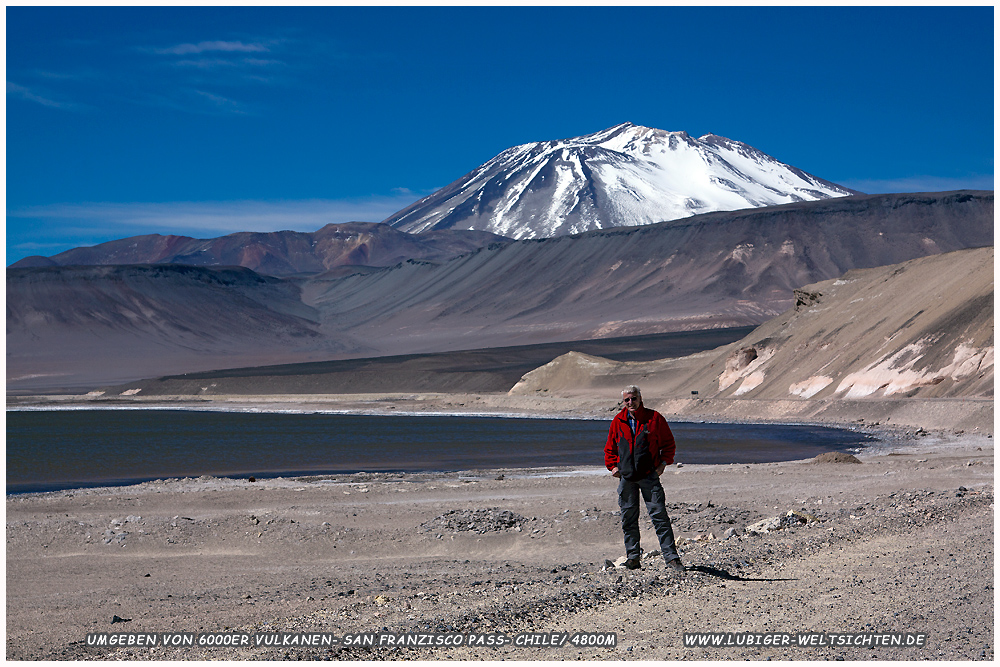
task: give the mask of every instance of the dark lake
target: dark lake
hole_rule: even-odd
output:
[[[129,484],[156,479],[208,475],[228,477],[267,477],[360,472],[416,472],[563,466],[601,466],[609,421],[450,416],[375,416],[328,414],[212,412],[182,410],[7,411],[7,494]],[[856,451],[872,440],[868,436],[846,430],[813,426],[717,424],[670,422],[678,445],[676,460],[685,463],[755,463],[805,459],[827,451]]]

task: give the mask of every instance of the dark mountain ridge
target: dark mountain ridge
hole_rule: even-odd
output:
[[[952,250],[993,245],[993,192],[958,192],[855,196],[732,212],[705,214],[671,222],[544,239],[492,244],[447,260],[432,262],[409,259],[384,268],[332,271],[306,278],[265,278],[247,270],[165,265],[155,267],[7,269],[8,334],[7,339],[8,390],[63,385],[85,386],[179,373],[246,366],[472,349],[756,325],[791,307],[797,287],[841,276],[848,270],[888,265]]]
[[[838,276],[849,270],[887,265],[926,255],[993,244],[993,193],[963,191],[950,193],[855,196],[733,212],[712,213],[659,224],[524,241],[479,250],[437,266],[409,263],[364,276],[358,275],[308,287],[309,299],[327,322],[351,322],[351,332],[372,343],[381,339],[414,346],[409,351],[471,336],[492,345],[617,336],[758,324],[790,307],[795,287]]]
[[[315,232],[280,231],[276,232],[242,232],[209,239],[199,239],[183,236],[142,235],[69,250],[50,257],[31,256],[12,264],[10,268],[83,265],[176,264],[195,266],[242,266],[264,275],[287,276],[319,273],[345,266],[391,266],[407,259],[442,261],[492,243],[510,241],[489,232],[461,230],[447,230],[420,235],[410,234],[379,223],[351,222],[327,225]]]

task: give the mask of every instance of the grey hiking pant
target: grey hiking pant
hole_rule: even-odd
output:
[[[620,478],[618,488],[619,502],[626,554],[629,559],[640,557],[639,503],[640,493],[644,502],[658,538],[661,552],[666,562],[679,558],[676,548],[671,523],[665,507],[665,492],[655,471],[637,481],[630,481]]]

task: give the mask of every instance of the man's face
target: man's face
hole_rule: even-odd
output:
[[[628,409],[630,414],[635,414],[636,410],[642,406],[642,400],[640,395],[636,393],[623,393],[623,402]]]

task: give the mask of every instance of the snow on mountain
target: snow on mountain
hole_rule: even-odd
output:
[[[445,229],[478,229],[517,239],[549,237],[622,226],[635,226],[683,218],[702,213],[743,209],[844,196],[859,193],[815,177],[740,142],[709,134],[696,139],[683,132],[671,132],[624,123],[609,129],[577,138],[526,144],[508,149],[464,177],[382,222],[411,233]]]

